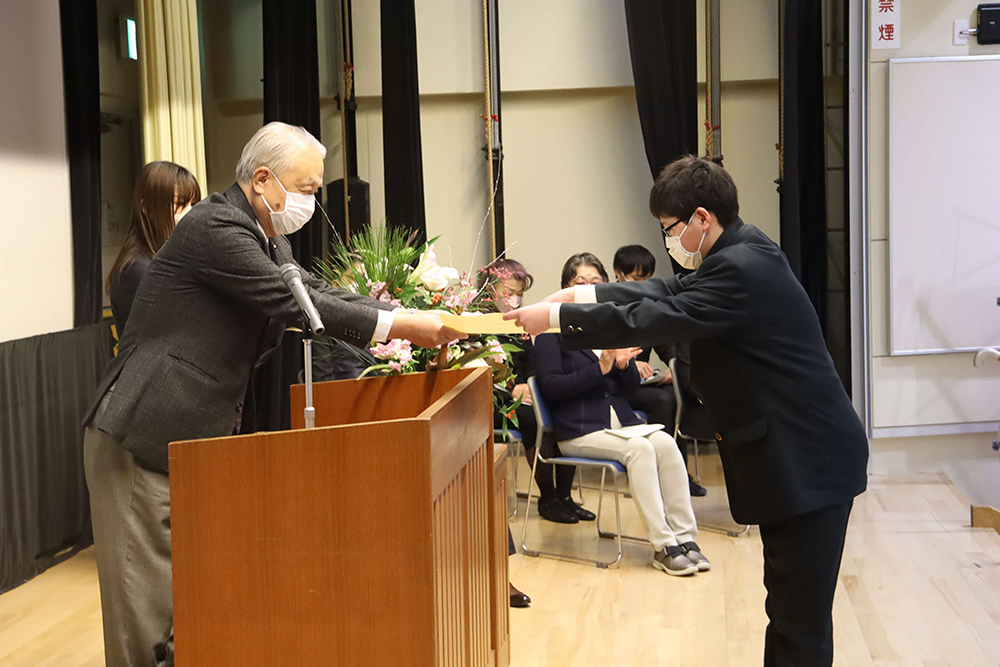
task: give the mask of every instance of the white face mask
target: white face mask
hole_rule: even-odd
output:
[[[273,211],[265,198],[262,198],[269,212],[272,224],[276,233],[280,235],[290,234],[302,228],[312,217],[314,213],[316,200],[314,195],[307,195],[299,193],[291,193],[286,190],[277,177],[272,171],[275,180],[286,195],[285,207],[282,211]]]
[[[681,238],[687,231],[694,217],[694,213],[687,222],[685,229],[680,235],[673,237],[668,236],[664,238],[664,245],[670,256],[678,262],[683,268],[691,270],[697,269],[701,265],[703,258],[701,251],[701,247],[707,234],[707,229],[703,234],[697,250],[693,252],[687,250],[681,242]]]

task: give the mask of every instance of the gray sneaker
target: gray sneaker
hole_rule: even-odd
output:
[[[680,548],[683,549],[686,557],[697,566],[698,571],[707,571],[711,569],[710,561],[700,552],[700,548],[695,542],[691,541],[680,545]]]
[[[698,566],[686,556],[682,547],[676,546],[669,546],[664,550],[657,551],[654,555],[653,567],[661,570],[673,576],[684,576],[693,574],[698,571]]]

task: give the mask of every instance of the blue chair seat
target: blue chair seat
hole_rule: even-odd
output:
[[[635,415],[641,419],[644,422],[648,423],[648,416],[646,412],[644,411],[638,410],[634,410]]]
[[[613,460],[595,459],[575,457],[554,457],[547,460],[551,462],[557,462],[572,465],[608,465],[612,467],[619,473],[626,474],[626,467],[620,462]]]
[[[521,432],[511,428],[507,428],[507,439],[511,441],[523,441],[523,437]],[[494,429],[494,438],[497,439],[502,438],[503,430],[501,429]]]

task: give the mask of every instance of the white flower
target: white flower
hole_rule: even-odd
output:
[[[434,267],[437,267],[436,256],[433,250],[433,245],[429,245],[427,249],[421,256],[416,266],[406,280],[411,283],[416,283],[427,270]]]
[[[432,244],[423,254],[407,280],[411,283],[420,282],[427,289],[435,292],[444,290],[461,282],[461,277],[456,268],[438,266]]]
[[[425,271],[420,277],[420,281],[428,290],[437,292],[442,291],[454,285],[458,284],[461,278],[457,269],[450,267],[443,267],[435,265]]]

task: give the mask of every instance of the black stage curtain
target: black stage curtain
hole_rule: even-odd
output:
[[[696,154],[698,149],[697,29],[695,3],[688,0],[663,0],[659,2],[644,0],[625,0],[626,22],[639,117],[649,166],[654,179],[666,164],[685,154]]]
[[[381,37],[383,140],[386,220],[388,225],[417,231],[426,236],[419,105],[419,90],[417,64],[417,49],[414,0],[381,0]]]
[[[316,0],[263,0],[263,70],[264,122],[279,121],[303,127],[320,140],[320,115]],[[289,388],[302,364],[301,337],[287,332],[274,355],[257,370],[247,395],[242,432],[290,429]],[[300,231],[287,236],[296,259],[307,271],[312,268],[313,258],[323,255],[323,228],[327,224],[318,206],[314,217]],[[316,196],[322,202],[322,192]]]
[[[83,437],[82,421],[112,353],[113,342],[109,322],[61,332],[12,341],[0,344],[0,541],[0,594],[13,588],[92,542],[88,493],[85,482],[82,451]]]
[[[804,0],[800,2],[786,2],[782,36],[785,51],[784,116],[784,173],[780,188],[780,223],[781,245],[793,270],[803,285],[819,315],[825,333],[827,325],[827,265],[826,178],[823,77],[823,39],[821,2],[817,0]]]
[[[98,323],[101,317],[102,293],[100,129],[100,99],[97,12],[96,0],[59,0],[64,80],[67,144],[69,161],[74,271],[74,326],[80,326]]]
[[[263,0],[263,72],[264,122],[278,121],[303,127],[320,140],[320,114],[316,4],[315,0]],[[312,220],[299,231],[286,237],[290,243],[296,260],[307,270],[311,268],[313,258],[323,254],[323,228],[326,222],[318,208]],[[318,194],[318,201],[322,201],[322,194]]]

